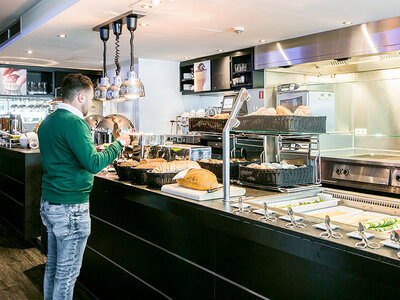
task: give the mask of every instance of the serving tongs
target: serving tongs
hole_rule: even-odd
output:
[[[362,241],[355,244],[356,247],[362,249],[369,248],[374,249],[378,249],[382,247],[377,243],[375,242],[370,242],[366,236],[364,230],[365,230],[363,225],[360,222],[358,226],[358,231],[362,240]]]
[[[251,211],[252,210],[248,207],[243,207],[243,197],[239,197],[238,204],[238,208],[234,209],[232,212],[236,214],[246,213],[250,213]]]
[[[266,222],[268,221],[277,222],[277,218],[276,217],[269,214],[268,207],[266,202],[263,203],[264,212],[264,216],[260,217],[259,219],[260,221],[264,221]]]
[[[394,242],[397,246],[400,246],[400,237],[399,233],[395,230],[393,230],[390,235],[390,240]],[[400,250],[398,253],[397,251],[397,255],[400,259]]]
[[[342,239],[343,237],[343,235],[341,233],[335,232],[333,230],[330,223],[330,219],[329,215],[326,215],[325,217],[325,221],[326,231],[319,234],[319,236],[323,238],[327,238],[331,237],[337,239]]]
[[[303,229],[306,228],[306,224],[302,222],[297,222],[294,217],[294,213],[292,208],[290,207],[288,207],[288,215],[291,221],[291,222],[285,225],[285,227],[290,228],[295,228],[295,227]]]

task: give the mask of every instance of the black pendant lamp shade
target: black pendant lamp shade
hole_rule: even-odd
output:
[[[109,78],[107,77],[106,62],[106,44],[109,38],[109,28],[107,27],[102,27],[104,28],[100,28],[100,37],[103,42],[103,72],[102,77],[98,86],[95,88],[94,93],[94,99],[102,101],[105,101],[107,96],[107,90],[110,85]]]
[[[130,71],[128,74],[128,79],[122,83],[120,93],[121,97],[125,100],[133,100],[145,96],[145,92],[144,87],[142,83],[134,70],[134,46],[133,42],[134,38],[134,32],[137,27],[137,16],[132,14],[126,17],[127,28],[130,32],[131,37],[130,38]]]
[[[121,77],[119,76],[121,68],[119,62],[119,38],[121,34],[122,30],[122,22],[120,21],[116,21],[112,23],[113,31],[113,32],[115,36],[115,51],[116,49],[115,55],[116,75],[113,79],[113,84],[108,88],[107,93],[107,100],[119,100],[120,98],[120,88],[122,81]]]

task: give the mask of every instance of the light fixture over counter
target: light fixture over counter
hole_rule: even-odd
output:
[[[130,11],[94,27],[92,31],[100,31],[100,36],[107,28],[107,35],[111,25],[116,39],[116,53],[115,57],[116,71],[116,75],[113,79],[113,85],[109,86],[106,92],[106,99],[115,102],[121,102],[129,100],[133,100],[145,96],[145,92],[144,87],[134,70],[134,47],[133,43],[134,37],[134,32],[137,27],[137,19],[142,17],[146,14],[141,12]],[[131,35],[130,40],[130,70],[128,73],[128,79],[121,84],[122,81],[119,75],[121,69],[119,62],[119,38],[122,31],[122,27],[126,22],[127,28],[130,32]],[[103,75],[102,82],[95,90],[95,99],[96,97],[96,91],[101,92],[101,96],[103,97],[104,93],[105,85],[103,81],[107,82],[108,79],[106,74],[105,55],[106,44],[102,38],[104,43],[103,64]],[[102,101],[103,98],[97,98]]]

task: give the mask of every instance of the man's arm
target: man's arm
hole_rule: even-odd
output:
[[[96,152],[95,146],[92,140],[90,130],[84,120],[74,120],[70,126],[66,131],[66,139],[72,151],[85,169],[94,174],[99,172],[114,161],[123,147],[120,141],[115,141],[108,147],[104,150],[100,152]]]

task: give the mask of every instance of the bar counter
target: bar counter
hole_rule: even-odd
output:
[[[238,215],[232,213],[232,208],[218,200],[199,202],[119,181],[115,174],[96,175],[91,200],[92,231],[88,244],[79,280],[100,298],[124,298],[128,295],[142,297],[184,299],[257,299],[262,298],[281,299],[285,298],[308,299],[314,298],[333,299],[350,297],[355,298],[389,297],[399,293],[400,288],[396,280],[400,271],[400,262],[394,249],[362,250],[353,247],[357,241],[346,237],[338,242],[319,238],[320,230],[315,229],[308,223],[306,229],[287,229],[283,220],[273,224],[259,222],[256,214]],[[276,195],[273,193],[249,189],[247,195]]]
[[[42,175],[41,164],[40,151],[14,148],[8,148],[0,147],[0,214],[23,235],[25,239],[31,239],[39,237],[41,233],[41,222],[39,213],[41,192],[41,173]]]

